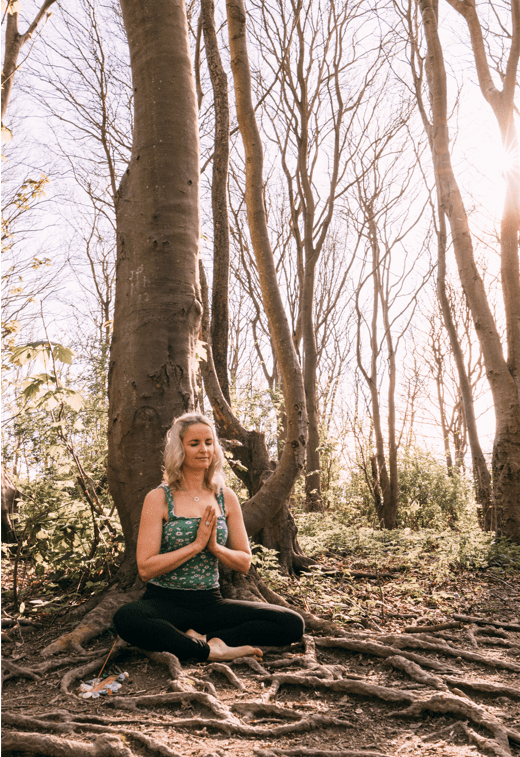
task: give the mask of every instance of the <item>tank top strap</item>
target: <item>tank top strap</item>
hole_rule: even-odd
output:
[[[216,496],[217,502],[219,503],[223,516],[226,517],[225,501],[223,487],[220,487],[217,495]]]
[[[173,494],[168,484],[163,483],[157,488],[162,488],[165,492],[167,504],[168,512],[168,519],[171,519],[175,515],[174,508],[174,501]]]

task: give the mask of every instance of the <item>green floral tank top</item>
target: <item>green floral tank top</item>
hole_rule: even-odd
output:
[[[167,588],[191,590],[201,590],[218,588],[219,584],[218,562],[217,557],[206,548],[176,569],[150,580],[152,584]],[[161,555],[175,550],[194,542],[201,518],[177,516],[174,511],[174,498],[171,490],[167,484],[163,484],[158,488],[163,488],[166,494],[168,513],[168,520],[163,524],[162,538],[160,551]],[[221,488],[216,496],[221,512],[217,519],[217,542],[221,545],[225,545],[228,537],[223,489]]]

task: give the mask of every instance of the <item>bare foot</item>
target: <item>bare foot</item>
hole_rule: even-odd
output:
[[[206,635],[201,634],[192,629],[190,629],[186,631],[186,635],[187,635],[198,640],[200,640],[206,642]]]
[[[213,638],[207,642],[210,647],[210,651],[208,659],[210,661],[229,661],[240,657],[251,656],[261,659],[263,655],[262,651],[258,648],[246,645],[237,647],[228,647],[221,639]]]

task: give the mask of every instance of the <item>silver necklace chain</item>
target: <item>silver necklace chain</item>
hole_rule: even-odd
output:
[[[195,502],[199,502],[201,497],[195,496],[188,491],[187,492],[192,498]],[[209,521],[206,521],[205,524],[207,526],[209,525]]]

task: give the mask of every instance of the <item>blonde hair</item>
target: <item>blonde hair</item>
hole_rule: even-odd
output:
[[[174,420],[172,425],[167,433],[164,456],[164,477],[167,484],[173,489],[178,491],[185,488],[185,482],[182,467],[185,457],[183,442],[184,437],[189,427],[195,424],[204,424],[211,429],[214,445],[214,451],[211,463],[204,473],[204,487],[212,491],[216,491],[225,483],[222,472],[224,460],[224,456],[212,423],[207,417],[196,413],[186,413]]]

